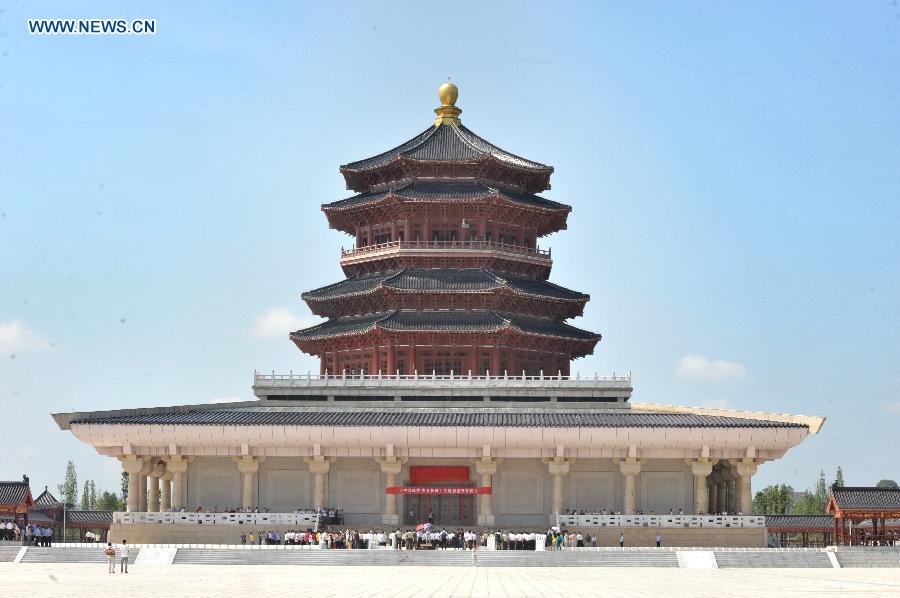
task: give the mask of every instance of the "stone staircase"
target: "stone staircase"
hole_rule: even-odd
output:
[[[853,548],[839,548],[835,554],[839,563],[842,568],[847,568],[900,567],[900,549],[893,547],[855,547]]]
[[[472,552],[461,550],[412,551],[382,550],[311,550],[297,549],[267,550],[179,548],[172,564],[179,565],[187,564],[198,565],[208,564],[223,565],[277,565],[340,566],[344,565],[373,566],[383,565],[392,566],[472,566]],[[556,552],[496,551],[482,550],[477,553],[477,565],[483,567],[679,567],[675,551],[670,549],[616,550],[596,551],[562,551]]]
[[[539,552],[505,551],[483,551],[478,554],[478,565],[496,567],[679,567],[676,551],[669,549],[644,549],[611,549]]]
[[[0,548],[0,562],[13,562],[21,549],[21,545],[2,545]]]
[[[108,560],[104,553],[105,544],[98,544],[96,548],[79,548],[29,547],[20,562],[25,563],[104,563]],[[134,562],[138,555],[139,549],[131,548],[130,562]]]
[[[366,550],[270,549],[255,550],[239,549],[215,549],[179,548],[173,561],[174,565],[190,564],[241,565],[305,565],[314,566],[327,565],[331,566],[354,565],[358,566],[389,565],[393,566],[412,565],[451,566],[471,565],[471,554],[466,551],[412,551]]]
[[[714,555],[719,568],[833,568],[828,556],[824,551],[816,550],[801,550],[781,551],[777,550],[739,551],[714,551]]]

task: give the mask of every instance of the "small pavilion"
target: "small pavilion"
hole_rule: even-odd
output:
[[[29,480],[27,476],[23,475],[22,481],[0,481],[0,519],[13,519],[17,524],[26,522],[29,509],[33,507],[34,501],[30,489]]]
[[[896,540],[896,523],[890,520],[900,519],[900,489],[872,487],[850,487],[832,486],[827,512],[834,514],[833,529],[835,543],[841,545],[852,543],[877,543]],[[865,530],[861,523],[871,520],[871,528]]]

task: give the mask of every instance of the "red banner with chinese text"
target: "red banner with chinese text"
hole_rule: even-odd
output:
[[[438,487],[416,486],[392,486],[386,488],[386,494],[417,495],[471,495],[492,494],[492,489],[490,486],[486,487]]]

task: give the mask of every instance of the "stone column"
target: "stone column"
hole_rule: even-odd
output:
[[[258,472],[260,459],[250,455],[245,455],[234,459],[237,463],[239,472],[242,474],[242,508],[253,508],[255,492],[254,494],[253,476]]]
[[[380,464],[381,470],[386,476],[386,481],[385,488],[390,487],[397,486],[398,476],[402,469],[402,465],[406,462],[407,458],[400,458],[395,456],[381,457],[375,457],[376,462]],[[386,525],[399,525],[399,520],[397,498],[397,494],[385,494],[385,503],[382,523]]]
[[[627,515],[633,515],[636,510],[635,478],[641,472],[641,462],[631,456],[630,458],[619,461],[620,472],[624,476],[623,505],[623,512]]]
[[[148,503],[147,499],[148,491],[148,476],[152,468],[152,460],[146,456],[143,460],[144,461],[144,465],[138,475],[139,477],[139,490],[138,494],[139,500],[139,512],[147,512],[148,508]]]
[[[563,477],[569,473],[570,469],[571,459],[568,460],[564,457],[559,455],[551,459],[546,459],[550,473],[553,477],[553,498],[551,514],[551,522],[555,523],[557,515],[564,511],[563,481]]]
[[[484,487],[492,487],[492,477],[496,472],[499,460],[486,456],[475,462],[476,472],[483,477],[481,484]],[[492,507],[492,494],[483,494],[479,496],[478,526],[490,527],[494,525],[494,517]],[[555,503],[556,491],[554,486],[554,501]],[[555,479],[562,479],[559,476]],[[551,465],[551,474],[553,468]]]
[[[728,484],[726,480],[720,477],[718,484],[718,490],[717,513],[727,512],[727,506]]]
[[[160,478],[161,484],[161,499],[160,512],[169,512],[171,505],[171,482],[173,478],[173,474],[169,471],[167,469]]]
[[[143,460],[134,455],[128,455],[121,459],[123,470],[129,474],[128,483],[127,512],[138,512],[140,505],[140,473],[144,465]]]
[[[695,460],[689,460],[694,478],[694,514],[708,513],[709,507],[709,497],[707,485],[707,478],[712,472],[713,463],[706,459],[699,459]]]
[[[171,505],[173,509],[177,511],[185,507],[184,492],[184,476],[187,471],[188,460],[178,455],[171,455],[167,463],[167,471],[172,474],[172,486]]]
[[[713,514],[717,511],[718,503],[718,495],[719,483],[717,474],[712,474],[709,478],[709,494],[708,513]]]
[[[737,477],[737,484],[739,505],[738,510],[744,515],[748,515],[752,514],[752,496],[751,479],[757,470],[757,463],[751,459],[746,459],[737,462],[734,466]]]
[[[149,493],[147,509],[148,512],[159,512],[160,504],[160,478],[164,472],[164,467],[162,463],[155,462],[149,474],[148,482],[149,486]]]
[[[312,457],[304,457],[304,460],[308,465],[310,472],[314,474],[314,505],[316,509],[324,508],[326,501],[326,476],[330,469],[330,465],[336,459],[333,457],[325,457],[319,455]]]

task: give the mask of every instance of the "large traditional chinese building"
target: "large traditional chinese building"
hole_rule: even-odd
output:
[[[348,279],[302,295],[314,313],[331,318],[325,323],[290,335],[298,347],[321,358],[321,373],[373,374],[501,375],[568,374],[571,359],[590,354],[601,336],[566,324],[564,319],[580,315],[589,296],[547,282],[552,264],[550,252],[539,249],[538,239],[565,228],[570,207],[535,194],[549,189],[552,167],[514,155],[481,138],[460,122],[456,86],[446,82],[439,91],[441,103],[433,126],[387,152],[340,167],[347,186],[358,194],[322,207],[331,227],[355,237],[353,249],[342,252],[341,265]]]
[[[571,326],[566,320],[581,315],[589,296],[548,282],[551,253],[538,247],[539,238],[565,228],[570,207],[537,195],[549,189],[551,166],[519,157],[479,137],[460,122],[456,86],[444,84],[434,125],[394,149],[340,168],[353,197],[322,206],[330,226],[355,237],[340,259],[346,280],[302,294],[314,313],[329,318],[325,323],[289,334],[296,347],[321,359],[318,374],[255,374],[256,401],[55,414],[56,422],[103,455],[119,459],[129,476],[128,515],[133,535],[156,511],[260,507],[284,514],[300,507],[342,507],[347,525],[412,525],[432,514],[438,526],[541,527],[569,510],[693,514],[694,519],[668,523],[683,528],[679,542],[758,545],[766,540],[763,531],[727,538],[719,532],[739,533],[743,520],[700,520],[712,512],[751,513],[751,480],[759,464],[778,458],[822,426],[825,418],[632,402],[632,376],[584,377],[570,374],[570,360],[592,353],[601,335]],[[149,526],[143,532],[147,541],[190,540],[174,526]],[[657,521],[593,519],[566,521],[575,526],[663,525]],[[217,526],[196,526],[189,532],[211,542]],[[720,530],[703,537],[703,525]],[[182,515],[166,523],[194,520]]]

